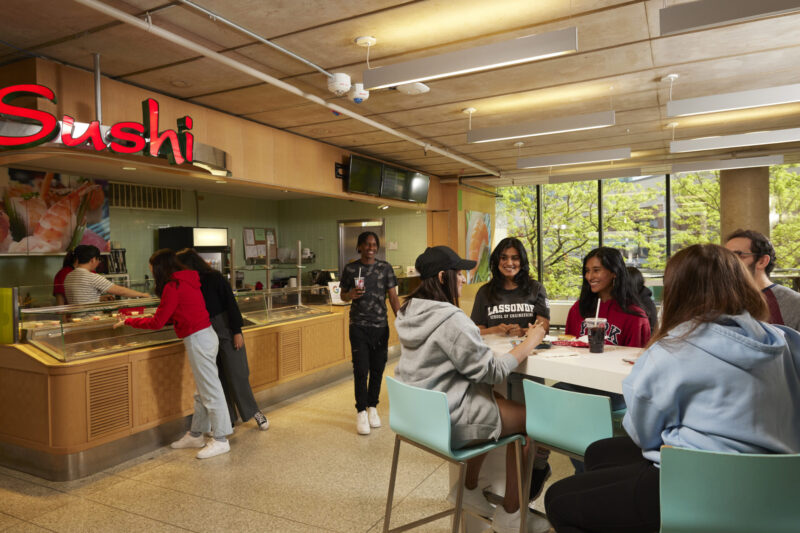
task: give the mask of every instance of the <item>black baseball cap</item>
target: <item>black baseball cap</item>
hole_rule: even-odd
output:
[[[427,279],[436,276],[439,272],[447,270],[470,270],[476,266],[476,261],[463,259],[455,252],[450,248],[446,246],[436,246],[434,247],[429,247],[416,259],[415,266],[420,275],[421,279]]]

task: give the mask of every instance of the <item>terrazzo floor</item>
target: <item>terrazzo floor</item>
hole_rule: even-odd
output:
[[[69,482],[52,482],[0,466],[0,529],[3,533],[55,531],[60,532],[112,531],[117,532],[203,531],[264,532],[381,532],[395,436],[388,426],[388,402],[383,391],[379,408],[385,426],[364,437],[356,434],[351,380],[347,379],[266,409],[271,429],[260,432],[252,421],[237,427],[231,439],[231,453],[202,461],[195,458],[196,450],[174,450],[166,447],[89,477]],[[448,464],[410,446],[402,445],[392,521],[393,527],[447,508]],[[547,485],[572,471],[567,458],[553,454],[551,461],[554,473]],[[415,531],[450,532],[450,519],[441,519]],[[395,365],[389,365],[385,374],[393,375]]]

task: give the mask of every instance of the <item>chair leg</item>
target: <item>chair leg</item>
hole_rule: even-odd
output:
[[[522,445],[520,440],[514,442],[515,446],[516,462],[517,484],[519,500],[520,522],[520,533],[526,533],[526,522],[528,505],[529,483],[530,476],[526,475],[526,481],[523,483],[523,472],[529,472],[527,462],[524,461],[522,450]],[[533,455],[531,455],[531,467],[532,463]]]
[[[454,511],[452,533],[459,533],[459,524],[462,519],[462,512],[463,496],[466,474],[466,464],[462,462],[459,465],[459,478],[458,483],[459,483],[457,492],[456,503]]]
[[[396,435],[390,478],[385,515],[383,530],[383,533],[387,533],[389,529],[392,507],[394,489],[395,489],[396,476],[398,463],[400,442],[401,442],[400,438]]]

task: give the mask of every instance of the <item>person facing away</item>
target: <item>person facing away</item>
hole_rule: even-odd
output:
[[[64,279],[65,299],[71,304],[82,304],[99,302],[103,294],[117,295],[132,298],[149,298],[150,294],[133,290],[113,283],[101,275],[94,272],[100,263],[100,252],[98,248],[92,245],[79,245],[74,250],[74,257],[76,264],[74,270],[68,273]]]
[[[623,423],[628,436],[601,440],[590,445],[585,454],[587,472],[552,484],[545,497],[546,512],[557,532],[592,531],[656,531],[659,526],[659,480],[660,448],[665,445],[726,453],[800,453],[800,332],[763,322],[769,315],[767,305],[744,265],[731,251],[714,244],[697,244],[681,250],[668,261],[664,274],[664,293],[661,325],[623,383],[623,391],[628,408]]]
[[[725,247],[738,256],[753,277],[754,281],[763,294],[767,302],[770,314],[769,323],[789,326],[796,330],[800,330],[800,294],[793,290],[772,282],[769,277],[776,264],[776,254],[773,246],[767,237],[757,231],[738,229],[729,235],[725,241]]]
[[[149,258],[150,267],[156,283],[155,293],[162,298],[154,316],[123,318],[114,327],[130,326],[135,328],[159,330],[169,323],[173,324],[177,336],[182,339],[195,382],[194,409],[190,430],[182,437],[171,444],[171,448],[203,448],[197,455],[197,459],[205,459],[229,452],[231,448],[226,436],[232,433],[231,422],[217,368],[218,338],[212,327],[201,290],[200,278],[196,271],[187,269],[178,259],[174,251],[170,249],[160,249]],[[207,444],[202,434],[213,431],[213,437]]]
[[[375,258],[380,246],[378,235],[367,230],[359,235],[357,241],[357,251],[360,255],[359,259],[345,266],[341,275],[340,285],[341,297],[346,302],[351,302],[349,313],[350,320],[349,331],[351,346],[357,418],[356,430],[360,435],[368,435],[373,428],[381,427],[381,423],[377,408],[383,375],[388,355],[389,330],[385,300],[388,295],[392,310],[396,317],[400,304],[397,294],[397,279],[390,264]],[[357,286],[357,280],[364,285]]]
[[[650,327],[651,333],[655,331],[658,323],[658,311],[652,296],[652,290],[645,285],[644,278],[641,272],[636,267],[630,266],[627,269],[632,292],[636,296],[638,305],[646,312]]]
[[[208,264],[194,249],[187,248],[176,253],[179,261],[199,274],[202,293],[212,326],[219,339],[219,347],[216,361],[220,380],[222,385],[229,411],[231,422],[235,422],[237,418],[237,410],[242,423],[254,418],[260,430],[269,429],[269,421],[259,408],[253,394],[249,381],[249,372],[246,349],[242,331],[243,319],[230,285],[223,275]]]
[[[545,332],[541,324],[529,325],[527,335],[521,343],[502,355],[496,357],[484,341],[478,328],[458,306],[462,287],[465,281],[462,271],[473,268],[477,262],[463,259],[447,246],[428,247],[415,261],[422,282],[406,299],[395,322],[401,346],[401,356],[396,369],[396,379],[409,385],[446,393],[450,415],[452,448],[457,449],[478,444],[525,431],[525,405],[506,399],[493,392],[493,386],[504,381],[543,339]],[[503,503],[495,508],[486,500],[477,482],[485,454],[467,461],[463,507],[485,517],[492,517],[492,530],[502,533],[519,531],[521,516],[513,446],[508,446],[506,460],[506,485]],[[549,530],[549,522],[537,515],[527,513],[527,531],[543,532]],[[447,499],[455,503],[457,485]],[[529,447],[526,443],[522,457],[528,457]]]
[[[56,299],[56,305],[64,305],[68,303],[65,294],[64,281],[67,275],[74,270],[77,263],[73,250],[68,250],[63,260],[61,269],[55,274],[53,285],[53,295]]]
[[[616,249],[608,247],[599,247],[589,252],[585,257],[583,263],[583,280],[579,299],[569,310],[564,333],[578,337],[588,334],[583,323],[585,318],[598,316],[607,319],[605,338],[607,344],[637,347],[642,347],[648,342],[651,333],[649,321],[645,312],[637,305],[638,301],[632,291],[622,254]]]
[[[500,241],[490,256],[491,279],[479,289],[476,295],[471,314],[471,318],[483,334],[497,333],[518,336],[524,335],[529,323],[540,322],[546,331],[549,327],[550,310],[545,288],[542,284],[531,278],[527,254],[521,241],[513,236]]]

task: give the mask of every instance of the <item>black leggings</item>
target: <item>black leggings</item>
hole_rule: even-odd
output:
[[[628,436],[600,440],[590,445],[585,454],[586,472],[558,481],[549,488],[545,496],[545,505],[548,518],[558,533],[650,533],[658,531],[660,522],[659,493],[659,469],[651,462],[643,458],[642,451]]]

